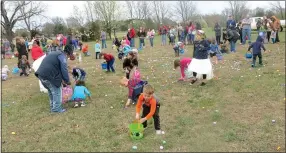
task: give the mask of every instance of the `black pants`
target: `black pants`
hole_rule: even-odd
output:
[[[96,59],[100,58],[97,56],[101,53],[100,52],[96,52]]]
[[[179,49],[178,48],[174,48],[175,53],[175,57],[179,57]]]
[[[276,36],[275,43],[278,42],[280,42],[278,32],[279,34],[279,30],[276,31]]]
[[[159,114],[160,104],[157,104],[156,106],[156,110],[153,116],[154,122],[155,131],[156,130],[160,130],[160,119]],[[142,116],[142,118],[146,117],[149,113],[151,109],[150,107],[144,104],[143,105],[143,110],[141,118]],[[148,127],[147,126],[147,121],[146,121],[142,123],[144,128]]]
[[[243,41],[242,36],[242,30],[239,30],[240,38],[240,43],[244,42]]]
[[[270,41],[271,31],[267,31],[267,37],[268,43]]]
[[[221,36],[216,36],[216,41],[219,46],[220,42]]]
[[[259,59],[259,64],[262,65],[262,57],[261,53],[257,53],[259,54],[253,54],[253,59],[252,66],[253,64],[255,66],[257,55]]]
[[[196,72],[193,72],[193,75],[196,79],[197,73]],[[203,74],[203,79],[206,79],[207,77],[207,75],[205,74]]]
[[[22,71],[20,74],[21,77],[24,73],[25,76],[29,76],[28,75],[26,71],[26,67],[22,67],[21,69]]]

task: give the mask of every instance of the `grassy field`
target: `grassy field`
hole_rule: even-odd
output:
[[[62,114],[49,114],[48,94],[40,93],[37,78],[32,74],[28,77],[11,76],[8,81],[2,82],[2,152],[51,152],[58,151],[67,152],[122,151],[120,152],[138,151],[145,152],[160,151],[159,147],[163,140],[167,142],[162,151],[173,152],[177,151],[186,152],[207,152],[211,151],[222,152],[285,152],[285,33],[280,33],[281,44],[266,44],[266,48],[272,52],[263,54],[264,67],[251,68],[249,61],[245,60],[244,55],[247,48],[237,44],[237,53],[224,55],[226,65],[214,65],[215,73],[219,78],[208,81],[206,86],[200,87],[198,82],[192,86],[187,82],[176,82],[180,75],[179,70],[173,71],[174,52],[171,46],[160,46],[160,37],[155,37],[155,47],[151,49],[148,41],[147,46],[140,54],[139,66],[144,80],[148,79],[149,83],[155,87],[156,93],[161,100],[160,114],[161,118],[161,126],[166,135],[155,135],[154,126],[151,121],[145,132],[145,137],[141,140],[135,141],[131,140],[128,134],[128,126],[135,118],[135,106],[125,110],[123,109],[127,96],[127,88],[119,86],[119,80],[125,75],[122,69],[122,62],[116,59],[115,64],[116,74],[107,74],[102,71],[100,66],[101,60],[95,60],[93,50],[94,42],[89,43],[91,50],[92,56],[83,58],[83,62],[79,63],[68,61],[72,64],[76,64],[87,71],[87,86],[92,94],[92,101],[87,101],[88,105],[83,108],[72,108],[68,107],[68,111]],[[8,64],[10,68],[15,65],[16,59],[2,61],[2,65]],[[187,52],[181,56],[191,57],[193,50],[193,46],[187,46]],[[111,42],[108,42],[108,49],[104,51],[117,56],[117,51],[111,49]],[[133,145],[138,146],[138,150],[132,150]],[[136,38],[136,46],[140,40]],[[252,40],[257,39],[254,34]],[[155,73],[151,70],[153,65]],[[272,120],[277,121],[272,124]]]

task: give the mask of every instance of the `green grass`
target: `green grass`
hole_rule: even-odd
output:
[[[30,152],[34,151],[49,152],[55,151],[72,152],[118,151],[125,152],[133,151],[131,146],[135,145],[139,148],[135,151],[145,152],[158,151],[163,139],[167,142],[163,151],[173,152],[177,151],[194,152],[205,152],[209,151],[226,152],[275,152],[277,147],[281,147],[280,151],[285,153],[285,86],[280,85],[285,83],[285,33],[280,33],[281,44],[265,44],[266,48],[273,52],[263,54],[264,67],[250,68],[250,63],[243,58],[247,48],[237,44],[238,50],[236,54],[225,54],[225,65],[214,65],[214,73],[220,78],[208,81],[207,86],[201,87],[196,84],[191,86],[187,83],[177,82],[180,75],[179,70],[173,71],[174,53],[171,46],[160,47],[160,36],[155,37],[155,48],[151,49],[147,41],[147,47],[140,53],[139,63],[143,79],[149,78],[148,82],[155,87],[156,92],[162,103],[160,111],[161,125],[166,134],[159,136],[155,135],[154,126],[152,121],[144,133],[144,139],[136,141],[131,140],[128,134],[128,125],[135,119],[135,107],[126,110],[122,109],[127,97],[127,88],[119,86],[119,81],[124,74],[121,70],[122,62],[116,59],[115,65],[117,72],[113,74],[105,74],[100,67],[101,60],[95,60],[93,50],[94,42],[89,42],[92,57],[84,57],[82,63],[73,62],[69,61],[69,64],[76,64],[85,69],[88,73],[86,84],[92,94],[92,99],[85,108],[68,108],[68,112],[61,114],[50,114],[47,94],[39,93],[38,80],[33,74],[26,78],[12,75],[8,81],[2,82],[2,152]],[[231,69],[235,59],[241,62],[239,71]],[[16,59],[4,60],[2,64],[8,64],[10,68],[15,65]],[[117,56],[115,50],[111,50],[111,41],[108,41],[108,49],[104,51]],[[187,46],[187,51],[183,56],[190,57],[194,46]],[[150,70],[151,65],[155,70],[155,74]],[[257,35],[253,35],[251,39],[255,40]],[[206,30],[208,36],[212,32]],[[136,45],[140,42],[136,38]],[[277,123],[272,123],[273,118]],[[11,132],[17,133],[13,136]],[[216,126],[212,122],[217,122]],[[280,52],[277,51],[280,46]]]

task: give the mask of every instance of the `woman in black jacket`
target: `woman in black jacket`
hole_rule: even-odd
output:
[[[29,58],[25,43],[24,39],[20,39],[18,36],[16,39],[16,46],[18,53],[18,60],[20,60],[22,56],[22,55],[26,55],[28,61],[28,56]]]

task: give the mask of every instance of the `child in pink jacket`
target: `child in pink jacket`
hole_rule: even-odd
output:
[[[182,81],[180,80],[186,80],[185,77],[185,72],[187,69],[189,64],[191,63],[192,59],[193,58],[189,58],[185,57],[183,58],[180,60],[181,59],[176,59],[174,62],[174,67],[175,69],[180,66],[181,72],[181,78],[178,80]]]

